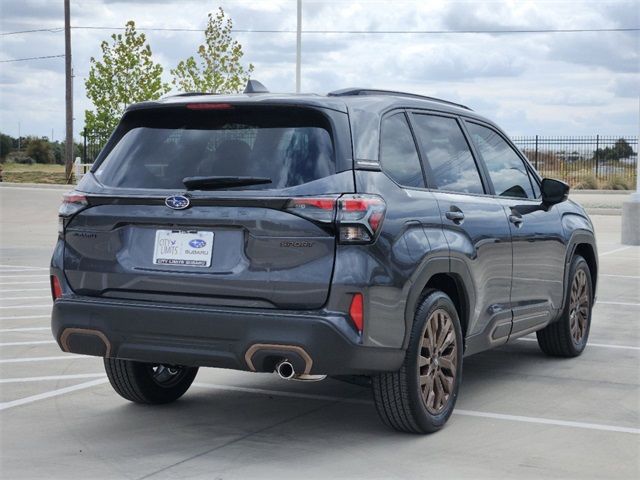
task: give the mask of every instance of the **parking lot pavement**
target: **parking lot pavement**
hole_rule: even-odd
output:
[[[332,380],[315,383],[285,382],[271,375],[202,368],[192,389],[177,403],[153,408],[130,404],[117,396],[106,382],[100,358],[65,355],[52,341],[49,325],[50,303],[47,266],[56,231],[56,211],[61,191],[35,189],[17,194],[15,189],[1,188],[0,275],[0,378],[1,474],[3,478],[154,478],[279,478],[325,479],[330,478],[639,478],[640,468],[640,248],[619,245],[620,216],[593,216],[599,240],[601,275],[589,346],[580,358],[568,360],[551,359],[541,354],[533,337],[516,340],[501,348],[466,358],[463,384],[454,416],[441,432],[426,437],[392,432],[379,422],[368,389]]]

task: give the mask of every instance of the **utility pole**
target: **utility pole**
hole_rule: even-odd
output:
[[[297,0],[297,20],[296,43],[296,93],[301,93],[301,34],[302,12],[302,7],[301,0]]]
[[[70,0],[64,0],[65,36],[65,99],[66,121],[65,156],[65,176],[69,184],[71,181],[71,175],[72,169],[74,148],[73,139],[73,108],[72,85],[72,69],[71,46],[70,15]]]

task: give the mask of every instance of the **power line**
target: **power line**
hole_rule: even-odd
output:
[[[534,34],[557,33],[596,33],[619,32],[636,32],[640,30],[637,26],[627,28],[587,28],[565,29],[478,29],[456,30],[303,30],[302,34],[361,34],[365,35],[380,34],[413,34],[436,35],[443,34],[447,35],[456,34]],[[298,33],[293,29],[232,29],[236,33],[252,33],[285,34]],[[188,28],[154,27],[144,27],[136,26],[138,30],[165,32],[204,32],[204,29]],[[42,32],[56,33],[63,32],[62,28],[53,28],[49,29],[35,29],[0,33],[0,36]],[[127,27],[85,26],[72,26],[71,28],[77,30],[106,30],[110,31],[125,30]]]
[[[55,55],[43,56],[31,57],[15,59],[7,60],[0,60],[0,63],[6,63],[17,62],[33,60],[49,59],[54,58],[61,58],[66,56],[62,54],[60,55]]]
[[[0,33],[0,36],[4,36],[20,34],[31,33],[45,32],[54,33],[62,32],[64,28],[51,28],[47,29],[37,29],[25,30],[8,32],[4,32]]]

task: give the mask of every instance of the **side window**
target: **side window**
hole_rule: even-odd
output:
[[[466,123],[471,137],[486,165],[497,195],[510,197],[535,198],[528,172],[522,160],[518,155],[502,137],[492,129],[473,123]]]
[[[382,169],[393,179],[401,185],[411,187],[424,187],[424,180],[416,147],[406,117],[404,113],[398,113],[383,119],[381,126],[381,136],[380,159]]]
[[[423,114],[415,114],[414,117],[417,136],[429,167],[429,183],[438,189],[457,192],[483,194],[484,190],[480,175],[468,145],[458,123],[454,118]]]

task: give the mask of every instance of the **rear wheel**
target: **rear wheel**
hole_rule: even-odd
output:
[[[588,265],[582,256],[576,255],[572,260],[569,277],[569,294],[561,318],[543,329],[537,332],[538,343],[542,351],[548,355],[566,357],[574,357],[580,355],[586,346],[590,329],[592,306],[592,281]]]
[[[192,383],[198,371],[198,367],[187,367],[147,363],[116,359],[104,358],[104,364],[108,378],[115,391],[124,398],[136,403],[155,404],[169,403],[178,399],[186,392]]]
[[[391,373],[383,373],[372,377],[374,399],[377,410],[384,423],[396,430],[417,433],[429,433],[439,430],[446,423],[454,408],[462,375],[462,336],[460,324],[454,304],[447,295],[439,291],[432,291],[423,300],[416,312],[412,331],[404,362],[399,371]]]

